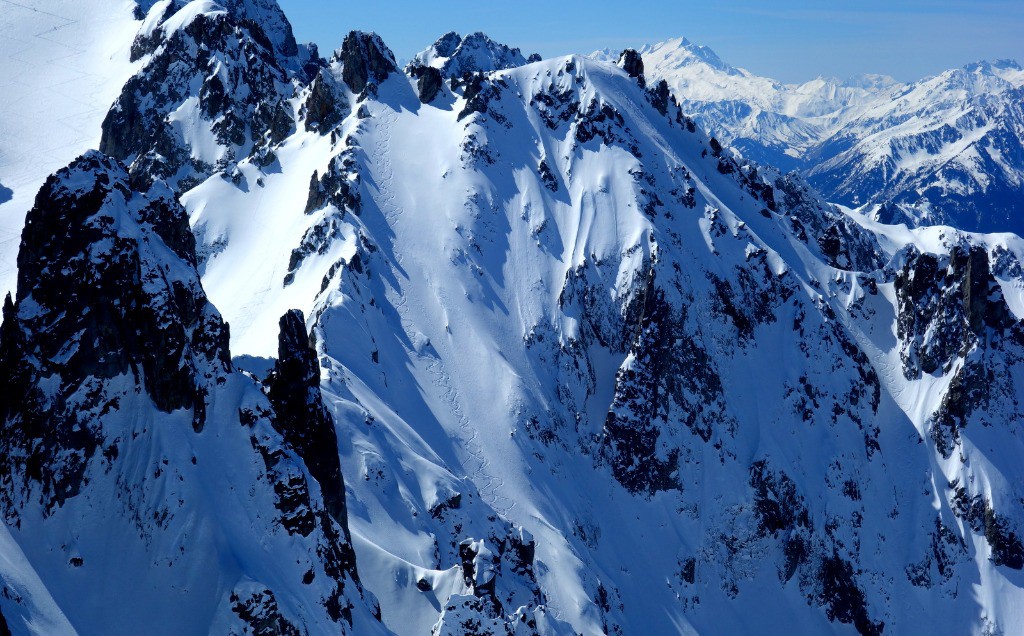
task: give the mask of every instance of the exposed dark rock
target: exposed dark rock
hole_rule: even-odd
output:
[[[272,591],[267,588],[261,591],[249,593],[243,598],[237,593],[232,593],[230,598],[232,610],[247,627],[246,633],[256,636],[300,636],[305,633],[285,618],[280,611],[276,598]]]
[[[485,601],[472,596],[452,595],[446,602],[442,610],[438,624],[432,632],[432,636],[506,636],[511,632],[499,617],[495,617]]]
[[[187,190],[219,170],[225,170],[248,156],[261,166],[270,164],[270,148],[293,131],[290,107],[284,102],[292,96],[291,69],[298,62],[281,51],[295,49],[286,20],[280,45],[276,49],[260,26],[235,10],[224,13],[202,13],[167,35],[158,27],[146,41],[135,43],[151,55],[143,69],[129,80],[102,123],[101,151],[127,163],[134,188],[146,189],[156,180],[164,180],[179,190]],[[214,165],[194,156],[179,127],[167,117],[191,99],[198,98],[199,113],[224,151]]]
[[[87,462],[103,442],[99,432],[81,424],[84,411],[116,407],[95,403],[102,398],[97,383],[129,373],[160,410],[192,409],[194,427],[198,432],[205,424],[207,382],[230,369],[227,327],[203,294],[195,268],[196,258],[186,213],[167,188],[157,184],[146,196],[131,192],[124,166],[98,152],[89,152],[47,180],[27,216],[19,256],[18,294],[15,302],[6,299],[0,349],[0,395],[0,424],[5,428],[0,453],[5,459],[0,473],[9,493],[24,491],[9,484],[20,476],[40,483],[47,503],[59,505],[78,491]],[[54,376],[61,378],[60,390],[42,393],[39,383]],[[159,251],[165,245],[182,261],[168,269]]]
[[[634,49],[626,49],[622,51],[618,60],[618,66],[624,70],[630,77],[635,78],[641,87],[646,87],[646,80],[644,76],[644,65],[641,55]]]
[[[335,54],[334,59],[343,64],[342,79],[354,93],[361,94],[370,86],[374,86],[382,82],[392,73],[397,71],[397,65],[393,55],[377,34],[357,31],[351,31],[345,38],[341,47]]]
[[[681,565],[679,576],[685,582],[692,585],[696,580],[696,560],[692,557],[685,560]]]
[[[670,105],[675,105],[675,97],[671,94],[666,80],[662,79],[653,88],[648,90],[648,96],[652,104],[657,111],[663,115],[668,115],[668,110]]]
[[[929,419],[928,432],[942,457],[949,457],[960,441],[960,431],[965,428],[970,417],[975,411],[989,404],[996,382],[995,374],[992,369],[988,369],[980,362],[975,360],[965,363],[953,376],[938,408]]]
[[[976,246],[966,249],[955,246],[948,257],[940,257],[910,249],[906,254],[904,264],[896,274],[895,287],[898,308],[897,333],[901,341],[901,357],[904,363],[904,373],[909,380],[923,373],[948,372],[956,359],[964,356],[983,339],[986,328],[997,335],[1016,324],[1002,296],[1001,289],[989,270],[988,255],[983,248]]]
[[[425,104],[432,102],[443,87],[443,78],[440,70],[433,67],[425,66],[413,66],[410,70],[410,75],[417,80],[417,90],[420,101]]]
[[[276,497],[275,507],[280,514],[278,522],[289,534],[307,537],[318,529],[324,534],[325,542],[319,546],[317,553],[326,574],[335,584],[334,589],[325,601],[326,610],[334,621],[344,620],[352,625],[352,602],[345,593],[347,579],[352,581],[359,596],[364,596],[357,569],[347,523],[340,523],[329,514],[327,510],[314,504],[305,473],[296,471],[296,465],[286,461],[287,455],[282,446],[269,446],[267,439],[258,435],[254,432],[249,436],[252,446],[261,456]],[[276,430],[280,428],[272,412],[255,412],[242,410],[238,416],[243,424],[251,426],[260,419],[271,419]],[[379,609],[371,608],[379,619]]]
[[[496,581],[501,569],[501,557],[492,553],[482,542],[466,539],[459,544],[459,553],[464,582],[472,591],[477,598],[484,600],[488,603],[488,612],[491,616],[500,617],[504,612],[502,605],[495,593],[496,587]]]
[[[344,481],[341,471],[337,437],[333,419],[323,403],[320,388],[320,367],[306,331],[302,311],[290,310],[280,320],[278,355],[274,370],[266,382],[267,394],[274,409],[274,426],[304,462],[310,474],[319,484],[326,511],[337,525],[333,525],[325,519],[316,519],[308,500],[310,495],[303,476],[294,483],[276,479],[280,507],[292,523],[293,531],[302,534],[315,523],[331,538],[330,551],[320,556],[325,559],[327,573],[340,582],[336,598],[342,598],[343,577],[347,576],[358,584],[359,578],[348,523]],[[271,453],[261,450],[269,472],[273,469],[276,459]],[[337,607],[338,615],[351,622],[344,607]]]
[[[947,526],[937,517],[935,521],[935,529],[931,534],[931,545],[929,551],[921,561],[912,564],[906,568],[907,577],[912,585],[929,589],[937,585],[951,580],[955,573],[956,567],[969,559],[966,543],[953,529]]]
[[[355,160],[350,152],[346,151],[338,155],[332,160],[328,170],[321,177],[314,172],[311,178],[309,193],[304,213],[308,214],[320,209],[330,202],[342,212],[350,212],[359,215],[361,202],[359,193],[360,179],[359,172],[355,170]]]
[[[679,449],[667,442],[666,426],[678,422],[707,443],[718,426],[726,433],[735,425],[725,412],[723,389],[711,356],[680,327],[682,316],[676,316],[664,298],[664,292],[656,286],[652,270],[647,281],[635,337],[629,349],[634,363],[617,371],[615,394],[601,434],[600,457],[610,465],[615,479],[629,491],[650,496],[659,491],[682,488],[679,472]]]
[[[620,143],[629,147],[630,141],[621,136],[624,120],[621,114],[609,103],[598,104],[598,100],[594,99],[588,102],[587,106],[575,113],[575,139],[581,143],[586,143],[598,137],[606,146]]]
[[[981,494],[970,496],[965,488],[956,483],[949,485],[953,491],[951,504],[954,515],[965,521],[975,533],[983,534],[992,551],[991,560],[995,565],[1001,565],[1017,570],[1024,568],[1024,545],[1018,535],[1012,528],[1009,519],[997,513],[987,499]]]
[[[485,78],[482,74],[472,74],[463,78],[464,89],[463,96],[466,101],[464,108],[458,115],[459,121],[473,113],[485,113],[489,99],[494,91],[492,86],[486,83]]]
[[[538,172],[544,185],[553,192],[557,192],[559,189],[559,183],[557,178],[551,169],[546,160],[542,159],[538,166]]]
[[[348,107],[334,78],[327,70],[322,69],[310,85],[308,94],[302,108],[301,114],[304,118],[306,130],[315,130],[325,134],[334,128],[343,118]]]
[[[461,505],[462,497],[461,493],[456,493],[443,501],[439,502],[430,508],[429,512],[432,518],[438,519],[442,517],[446,511],[461,509]]]
[[[868,272],[881,269],[885,264],[876,238],[835,207],[822,202],[807,182],[794,172],[777,178],[772,185],[767,183],[752,170],[744,180],[748,190],[766,203],[771,211],[785,210],[797,238],[821,250],[824,260],[835,268]]]
[[[821,560],[818,576],[822,587],[817,600],[826,607],[826,614],[830,620],[848,624],[852,623],[859,633],[864,636],[877,636],[883,633],[886,624],[872,620],[868,612],[866,598],[863,590],[857,585],[851,564],[836,553]]]
[[[812,526],[810,516],[803,498],[798,494],[795,482],[784,474],[777,475],[771,472],[766,461],[762,460],[753,464],[750,469],[750,484],[754,491],[754,510],[759,522],[759,533],[777,535],[781,532],[788,537],[799,528],[808,529]]]
[[[312,476],[319,482],[327,511],[343,527],[347,540],[348,531],[344,484],[338,451],[338,443],[333,420],[323,404],[320,389],[320,370],[315,351],[310,344],[302,311],[292,310],[281,317],[277,360],[272,374],[267,383],[267,393],[276,414],[276,427],[305,462]]]
[[[735,279],[721,278],[709,273],[710,279],[715,287],[715,301],[712,307],[716,312],[730,320],[737,330],[741,343],[753,343],[755,330],[760,325],[776,322],[775,310],[791,298],[795,292],[788,282],[775,276],[761,256],[750,259],[749,266],[736,268],[733,272]]]

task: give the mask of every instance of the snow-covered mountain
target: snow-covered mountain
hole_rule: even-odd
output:
[[[1024,393],[1024,241],[1013,235],[888,225],[826,203],[800,176],[737,158],[687,117],[665,83],[645,73],[634,50],[607,62],[576,56],[506,64],[472,54],[468,74],[441,74],[441,55],[400,68],[379,36],[351,31],[328,60],[306,45],[290,48],[271,2],[153,4],[131,49],[138,67],[103,122],[100,146],[46,180],[21,235],[17,294],[6,302],[0,338],[0,498],[7,529],[0,537],[0,612],[12,633],[384,633],[409,634],[1014,633],[1024,627],[1021,398]]]
[[[678,39],[640,48],[647,76],[666,80],[686,112],[721,141],[757,161],[800,171],[830,200],[854,207],[867,206],[888,220],[920,224],[950,224],[967,230],[1024,232],[1024,133],[1021,93],[1024,88],[1024,73],[1014,61],[979,62],[910,84],[900,84],[885,76],[865,75],[843,81],[821,78],[797,85],[787,85],[729,65],[708,48]],[[613,53],[604,51],[593,54],[596,59],[608,59]]]
[[[520,50],[494,41],[484,33],[476,32],[463,37],[454,32],[448,32],[442,36],[432,45],[414,57],[410,65],[438,68],[444,78],[461,77],[467,73],[501,70],[521,66],[529,62],[540,61],[539,55],[532,54],[528,60]]]
[[[904,87],[901,91],[884,97],[846,125],[809,155],[812,166],[807,169],[808,179],[834,200],[850,205],[895,203],[905,217],[917,222],[946,223],[971,230],[1024,232],[1024,70],[1014,61],[971,64]]]
[[[799,85],[788,85],[727,64],[710,48],[679,38],[640,48],[645,74],[655,80],[665,79],[686,112],[714,136],[754,160],[787,169],[799,167],[804,157],[823,140],[832,135],[882,92],[899,88],[897,81],[885,76],[863,76],[844,81],[822,77]],[[593,53],[594,59],[615,60],[618,53],[606,50]]]

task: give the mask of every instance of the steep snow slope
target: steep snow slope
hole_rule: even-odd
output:
[[[52,634],[64,636],[76,633],[52,598],[38,575],[5,525],[0,525],[0,579],[6,592],[0,599],[0,627],[11,631],[0,630],[4,633],[26,633],[41,636]]]
[[[15,287],[18,241],[26,212],[46,177],[87,149],[96,147],[100,138],[99,124],[123,85],[137,67],[129,62],[129,47],[139,24],[134,19],[132,0],[83,0],[69,3],[58,0],[34,0],[30,3],[5,0],[0,7],[0,137],[0,239],[0,289],[5,293]]]
[[[953,515],[935,517],[932,498],[907,489],[893,496],[888,485],[918,483],[919,429],[926,432],[934,401],[907,414],[888,392],[919,393],[894,380],[884,387],[855,340],[842,330],[817,289],[836,278],[840,289],[851,279],[819,261],[830,258],[797,232],[837,232],[827,249],[840,269],[882,270],[883,252],[792,184],[777,217],[740,185],[697,136],[667,125],[624,75],[575,59],[561,59],[493,77],[485,112],[466,126],[457,119],[465,105],[419,111],[398,78],[394,94],[381,87],[382,110],[362,122],[368,134],[357,142],[371,161],[361,218],[371,236],[396,236],[360,254],[359,282],[340,299],[323,298],[317,332],[340,398],[350,396],[350,430],[387,426],[402,433],[397,448],[427,444],[451,466],[472,478],[483,502],[536,536],[541,586],[553,614],[585,632],[747,631],[771,623],[782,632],[820,633],[832,618],[871,634],[888,626],[970,624],[974,600],[944,601],[938,590],[910,609],[887,600],[914,594],[905,570],[929,553],[938,517],[956,525]],[[362,466],[357,499],[393,502],[396,493],[420,511],[440,497],[405,450],[395,459],[376,433],[355,436],[349,465]],[[398,514],[370,514],[352,524],[405,561],[439,570],[452,561],[431,564],[409,536],[388,540],[382,529]],[[996,625],[1019,621],[1002,595],[979,601]],[[960,566],[1006,581],[980,546],[976,563],[956,553]],[[862,294],[852,288],[835,301],[835,312]],[[780,359],[786,360],[787,376],[769,380]],[[373,226],[374,206],[385,223]]]

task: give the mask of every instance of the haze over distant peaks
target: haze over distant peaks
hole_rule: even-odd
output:
[[[1024,112],[1021,105],[1024,73],[1015,61],[976,62],[907,85],[881,75],[861,75],[845,80],[819,78],[800,84],[786,84],[725,64],[711,51],[681,38],[640,48],[648,77],[666,80],[685,110],[725,144],[758,161],[800,171],[833,202],[875,210],[884,205],[889,219],[915,224],[948,223],[966,229],[1024,231]],[[607,59],[608,52],[597,52],[594,56]]]

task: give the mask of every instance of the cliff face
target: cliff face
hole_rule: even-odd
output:
[[[374,602],[360,587],[347,528],[332,518],[310,473],[280,433],[273,407],[253,382],[231,368],[227,327],[204,294],[196,268],[195,247],[184,210],[164,184],[156,184],[145,194],[132,191],[124,165],[93,151],[53,176],[42,189],[28,218],[20,252],[18,297],[5,302],[0,351],[4,399],[0,409],[3,517],[27,558],[75,629],[86,633],[162,624],[199,630],[248,630],[270,625],[280,633],[299,633],[300,626],[332,625],[335,630],[375,629]],[[335,489],[332,507],[344,509],[344,498]],[[111,611],[110,598],[122,599],[121,611]],[[303,389],[292,403],[311,398]]]

